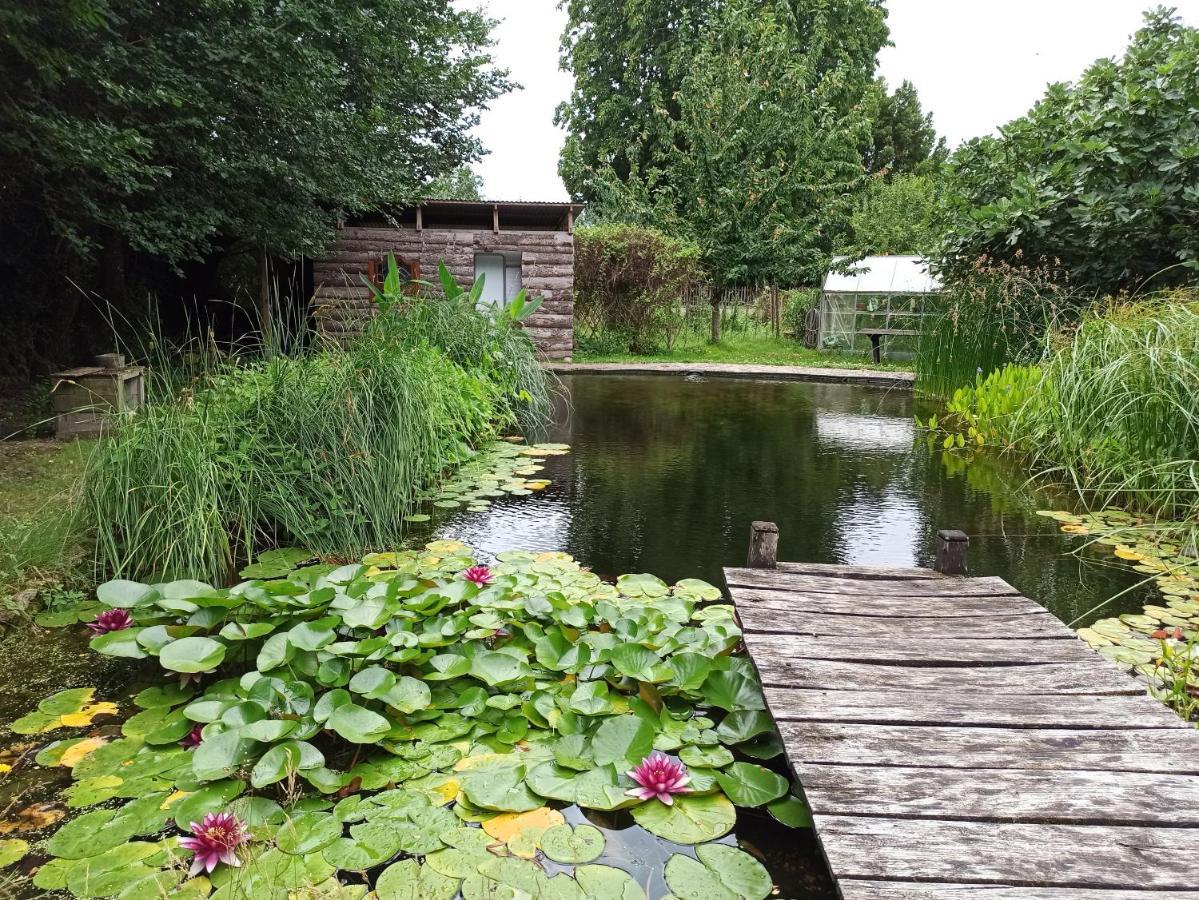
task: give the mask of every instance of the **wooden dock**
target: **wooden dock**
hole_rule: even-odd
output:
[[[843,900],[1130,900],[1199,897],[1199,733],[1128,677],[1082,643],[1067,626],[999,578],[950,577],[931,570],[780,563],[776,568],[726,568],[727,583],[789,760],[813,811],[817,835]],[[763,550],[751,543],[751,563],[770,566],[773,547]]]

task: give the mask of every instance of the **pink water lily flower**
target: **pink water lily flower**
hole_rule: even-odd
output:
[[[133,618],[127,609],[110,609],[100,613],[95,620],[87,625],[94,635],[101,635],[106,633],[128,629],[133,625]]]
[[[185,737],[179,742],[181,747],[185,749],[191,749],[199,746],[203,740],[202,735],[203,723],[197,723]]]
[[[236,847],[248,840],[242,822],[230,812],[207,814],[199,824],[193,822],[189,825],[193,835],[180,840],[180,846],[195,851],[189,875],[194,876],[203,871],[211,873],[220,862],[238,868],[241,864],[236,855]]]
[[[642,760],[641,764],[626,774],[640,786],[627,791],[627,794],[645,800],[656,798],[666,805],[673,805],[673,794],[687,793],[693,789],[688,786],[690,778],[684,765],[680,762],[661,753],[654,752]]]
[[[462,576],[465,580],[473,583],[480,587],[484,587],[492,582],[494,575],[488,567],[483,565],[477,565],[466,569],[462,572]]]

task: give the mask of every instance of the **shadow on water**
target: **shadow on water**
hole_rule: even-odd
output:
[[[722,586],[721,567],[744,563],[750,521],[763,518],[780,524],[780,559],[832,563],[931,565],[937,530],[958,527],[971,535],[970,574],[1001,576],[1069,622],[1135,582],[1128,572],[1084,564],[1069,552],[1078,545],[1034,510],[1065,503],[1029,489],[1013,461],[978,458],[967,464],[955,455],[930,452],[913,425],[914,398],[906,392],[851,386],[712,379],[700,381],[661,377],[569,376],[550,440],[571,444],[572,454],[544,460],[551,487],[531,497],[498,499],[486,512],[450,514],[412,537],[422,541],[432,533],[460,539],[488,555],[510,549],[565,550],[603,576],[646,570],[669,581],[696,576]],[[57,689],[94,685],[106,700],[130,695],[139,671],[127,661],[89,654],[85,635],[64,630],[40,634],[36,640],[5,642],[0,661],[0,721],[11,722]],[[779,897],[821,899],[836,896],[812,834],[783,828],[759,811],[741,810],[734,834],[725,838],[762,859],[776,881]],[[694,849],[664,842],[638,827],[627,815],[602,815],[572,807],[565,812],[571,822],[589,821],[606,832],[607,848],[599,860],[625,867],[653,898],[668,894],[661,872],[670,854]],[[52,798],[66,781],[25,765],[0,782],[0,811]],[[1102,615],[1138,608],[1146,597],[1133,591]],[[26,740],[10,734],[0,738],[0,753]]]

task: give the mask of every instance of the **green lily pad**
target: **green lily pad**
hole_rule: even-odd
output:
[[[789,795],[767,804],[767,810],[771,816],[783,824],[793,828],[811,828],[813,824],[811,810],[807,803],[793,795]]]
[[[703,844],[696,848],[698,860],[681,854],[673,855],[667,862],[664,873],[668,885],[678,900],[766,900],[773,890],[773,882],[767,870],[754,858],[738,848],[722,844]]]
[[[28,851],[29,845],[27,841],[19,839],[6,839],[0,841],[0,867],[5,867],[11,865],[24,857]]]
[[[580,866],[575,869],[575,878],[585,897],[589,900],[646,900],[646,894],[627,872],[611,866],[593,864]]]
[[[695,844],[718,839],[733,829],[736,819],[736,808],[722,793],[714,793],[699,796],[676,795],[673,804],[669,806],[657,800],[646,801],[632,810],[633,819],[648,831],[667,840],[682,844]]]
[[[575,864],[588,863],[602,855],[605,847],[605,838],[600,830],[592,826],[583,824],[573,828],[567,824],[550,827],[542,835],[540,841],[541,849],[549,859],[562,864]]]
[[[452,900],[457,895],[461,879],[445,876],[427,865],[421,865],[416,859],[407,859],[391,865],[380,874],[375,886],[375,892],[379,900]]]
[[[736,762],[723,771],[718,771],[715,776],[723,791],[736,805],[746,807],[757,807],[778,799],[788,792],[789,783],[787,779],[761,766],[743,762]]]
[[[279,849],[286,853],[294,855],[303,855],[321,850],[343,835],[343,824],[330,813],[320,812],[309,812],[283,822],[276,835],[276,842]]]
[[[220,665],[224,658],[226,651],[225,645],[210,638],[202,637],[185,637],[167,644],[159,653],[159,662],[164,668],[181,673],[197,673],[210,671]]]

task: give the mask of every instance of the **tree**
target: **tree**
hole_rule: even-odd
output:
[[[874,0],[733,0],[705,5],[638,3],[642,16],[655,7],[678,10],[667,33],[672,37],[651,67],[638,66],[635,84],[605,87],[606,70],[582,72],[582,84],[559,115],[571,131],[560,169],[572,191],[595,204],[599,217],[655,226],[699,244],[704,262],[718,280],[729,283],[769,279],[795,283],[817,278],[847,226],[852,194],[864,177],[857,149],[868,132],[860,101],[872,78],[875,55],[887,38],[883,10]],[[572,64],[589,63],[608,45],[600,25],[614,29],[611,41],[619,41],[620,24],[611,11],[621,3],[572,3],[572,29],[566,36]],[[584,24],[575,19],[583,8],[600,18]]]
[[[1199,121],[1199,31],[1185,26],[1169,12],[1159,9],[1150,13],[1121,60],[1099,60],[1074,84],[1054,84],[1029,113],[1001,128],[1000,136],[977,139],[957,150],[949,162],[946,191],[948,229],[941,251],[948,274],[965,273],[981,256],[1022,265],[1064,268],[1076,286],[1111,292],[1192,279],[1199,268]]]
[[[479,142],[467,133],[481,107],[509,85],[487,56],[490,20],[436,0],[298,0],[284,4],[262,0],[44,0],[35,10],[7,5],[0,13],[0,79],[5,95],[0,107],[0,226],[8,233],[38,222],[64,249],[87,259],[107,240],[174,262],[199,257],[221,241],[240,240],[287,257],[321,249],[340,217],[378,204],[411,201],[424,183],[479,155]]]
[[[886,82],[880,78],[873,85],[866,98],[871,127],[870,140],[861,147],[863,162],[870,173],[884,173],[888,177],[903,173],[926,173],[940,167],[949,155],[944,139],[937,136],[931,114],[923,111],[916,88],[907,79],[892,93],[888,93]]]
[[[434,179],[422,189],[423,197],[431,199],[450,199],[479,201],[483,199],[483,179],[468,166],[460,166],[447,174]]]
[[[851,217],[853,255],[908,254],[929,255],[938,242],[938,181],[929,175],[899,174],[889,179],[877,176],[860,200]]]

